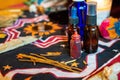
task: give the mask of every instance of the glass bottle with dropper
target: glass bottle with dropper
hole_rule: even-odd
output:
[[[99,32],[98,29],[96,21],[97,20],[96,17],[97,16],[96,13],[96,7],[97,3],[95,2],[88,2],[87,5],[88,5],[87,14],[87,21],[86,26],[84,30],[85,33],[84,34],[83,47],[84,45],[84,51],[88,53],[95,53],[97,51],[98,47]]]
[[[73,6],[77,8],[77,15],[79,19],[78,25],[80,28],[80,33],[79,33],[81,37],[81,40],[83,40],[84,30],[85,24],[86,26],[86,21],[87,9],[87,5],[85,1],[86,0],[73,0],[72,5],[71,3],[68,9],[69,16],[71,16],[71,10]]]
[[[73,6],[71,10],[71,16],[69,16],[69,24],[67,30],[66,28],[66,33],[68,37],[68,45],[70,49],[70,43],[71,37],[74,33],[76,29],[79,34],[80,30],[80,29],[77,24],[78,24],[78,19],[79,21],[77,14],[77,8]]]

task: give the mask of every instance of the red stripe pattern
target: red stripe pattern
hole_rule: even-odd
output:
[[[54,35],[56,36],[51,36],[49,37],[45,40],[40,39],[35,42],[33,42],[34,45],[41,48],[46,48],[50,46],[60,42],[67,41],[67,37],[66,36]]]
[[[15,39],[19,37],[21,32],[16,30],[17,29],[23,27],[25,23],[30,23],[42,21],[42,20],[49,21],[48,16],[47,15],[43,15],[35,18],[27,19],[18,19],[13,25],[8,27],[3,30],[7,33],[8,37],[5,42],[8,41],[13,40],[11,39]]]

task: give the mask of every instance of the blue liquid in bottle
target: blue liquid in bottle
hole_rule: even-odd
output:
[[[70,12],[72,8],[72,6],[76,7],[77,9],[77,15],[79,19],[79,21],[78,25],[80,28],[80,33],[79,33],[81,37],[81,40],[83,40],[84,32],[84,28],[86,24],[86,20],[87,10],[87,5],[85,1],[83,0],[73,0],[73,3],[69,6],[68,10],[69,12],[69,16],[71,16],[71,12]]]

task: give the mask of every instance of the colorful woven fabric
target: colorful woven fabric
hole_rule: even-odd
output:
[[[100,26],[100,32],[103,37],[107,39],[115,39],[119,37],[119,33],[120,31],[118,31],[119,29],[118,27],[120,26],[119,24],[117,24],[118,20],[117,18],[110,17],[104,20]],[[116,23],[116,24],[115,23]],[[118,29],[117,29],[118,28]]]
[[[99,70],[98,69],[108,66],[103,64],[109,64],[111,61],[113,65],[119,62],[120,51],[119,44],[120,46],[120,39],[111,40],[101,39],[100,37],[99,41],[99,45],[98,50],[96,53],[92,54],[88,54],[83,51],[80,52],[82,52],[81,57],[75,60],[70,57],[68,45],[67,40],[67,38],[65,34],[65,25],[61,25],[58,27],[62,27],[60,29],[56,29],[54,33],[50,33],[50,35],[44,35],[41,37],[32,38],[31,34],[25,34],[24,29],[27,25],[34,24],[36,24],[45,20],[49,21],[47,17],[46,19],[46,15],[45,15],[34,18],[27,19],[29,18],[24,19],[20,19],[15,22],[14,25],[6,28],[4,30],[7,34],[8,35],[5,41],[7,43],[1,43],[0,46],[0,51],[7,49],[7,50],[0,53],[0,80],[79,80],[86,79],[90,76],[94,76],[94,73]],[[66,64],[68,66],[63,66],[68,69],[63,69],[62,67],[53,65],[46,63],[49,61],[44,61],[44,63],[41,63],[43,59],[44,60],[49,60],[55,60],[50,62],[53,63],[56,61],[55,63],[57,64],[60,63],[64,65]],[[48,53],[51,55],[51,53],[56,53],[54,52],[58,52],[62,55],[56,56],[48,56],[42,57],[41,55]],[[77,69],[74,67],[76,67],[83,70],[82,71],[76,72],[72,72],[71,68]],[[50,29],[45,29],[45,31],[49,30],[53,28],[48,28]],[[8,47],[10,48],[8,52]],[[31,36],[30,39],[29,36],[30,36]],[[120,76],[117,77],[120,78]],[[69,66],[71,67],[66,67]]]

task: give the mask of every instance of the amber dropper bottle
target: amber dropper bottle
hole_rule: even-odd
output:
[[[70,49],[70,43],[71,37],[74,33],[76,29],[78,34],[79,32],[80,34],[80,29],[77,25],[79,21],[77,14],[77,8],[73,6],[71,10],[71,16],[69,16],[69,23],[68,27],[66,31],[66,33],[68,37],[68,45]]]
[[[96,16],[97,16],[96,13],[96,4],[97,6],[96,2],[88,2],[87,5],[88,5],[87,14],[87,22],[85,23],[87,23],[85,28],[84,31],[85,32],[84,35],[83,45],[84,47],[84,51],[88,53],[95,53],[97,51],[98,47],[98,43],[99,33],[98,35],[99,31],[98,33],[98,28],[96,24],[96,19],[97,21]]]

